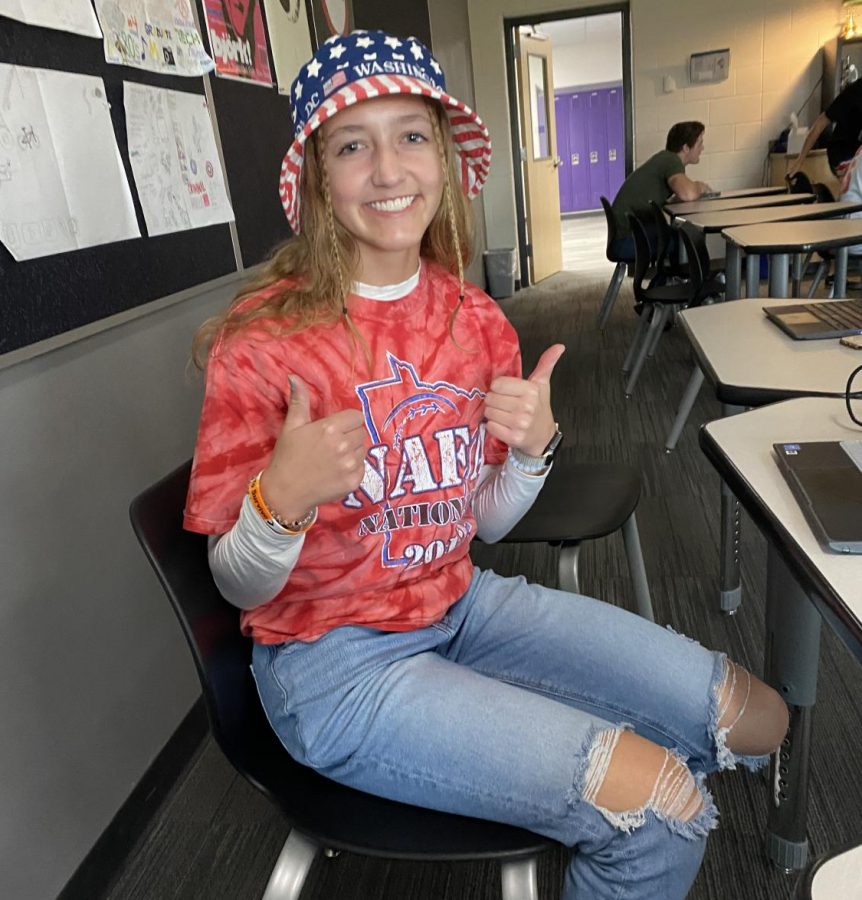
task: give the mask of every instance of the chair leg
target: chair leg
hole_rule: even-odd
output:
[[[673,307],[669,306],[663,306],[660,308],[661,324],[661,328],[657,329],[653,332],[647,354],[648,358],[653,358],[657,348],[658,343],[663,333],[665,325],[673,313]]]
[[[666,310],[660,310],[654,309],[652,319],[647,332],[641,343],[631,371],[625,387],[625,394],[627,398],[631,396],[646,359],[648,350],[655,339],[656,332],[660,333],[664,323]],[[647,312],[646,308],[643,312]]]
[[[699,367],[696,364],[682,398],[671,430],[666,440],[665,450],[668,454],[673,451],[694,405],[705,378]]]
[[[503,862],[501,867],[502,885],[502,900],[539,900],[537,872],[537,861],[535,857],[522,860]]]
[[[637,527],[635,511],[630,516],[622,526],[622,530],[630,574],[633,582],[638,614],[654,623],[655,619]]]
[[[625,276],[627,268],[627,264],[623,262],[617,262],[615,269],[600,308],[598,319],[598,325],[600,330],[604,329],[618,295],[620,288]]]
[[[812,299],[817,290],[821,281],[826,273],[828,263],[825,261],[821,261],[818,265],[812,280],[807,296],[808,299]]]
[[[580,542],[563,544],[558,561],[558,589],[573,593],[579,593],[579,584],[578,569]]]
[[[652,305],[641,310],[641,315],[633,339],[623,363],[622,368],[622,374],[627,374],[631,371],[632,365],[645,333],[649,326],[651,317]]]
[[[298,900],[311,865],[321,847],[295,829],[292,829],[281,851],[266,888],[262,900]]]

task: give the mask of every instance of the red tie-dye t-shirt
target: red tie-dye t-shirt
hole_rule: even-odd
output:
[[[263,643],[313,639],[340,625],[358,624],[390,631],[406,631],[436,622],[465,591],[473,573],[467,550],[476,528],[470,502],[482,464],[503,462],[506,446],[484,434],[484,396],[496,375],[521,375],[517,336],[495,302],[470,284],[455,323],[455,346],[447,326],[458,296],[457,280],[437,265],[424,261],[418,285],[410,294],[394,302],[349,297],[350,316],[368,343],[373,363],[370,373],[362,345],[353,345],[342,324],[315,326],[286,336],[273,336],[260,321],[217,343],[211,354],[184,524],[187,529],[208,534],[225,533],[236,523],[249,480],[266,466],[287,412],[290,390],[287,376],[297,374],[308,384],[312,419],[323,418],[347,407],[362,410],[368,435],[362,486],[339,501],[323,504],[285,587],[272,601],[242,613],[242,632]]]

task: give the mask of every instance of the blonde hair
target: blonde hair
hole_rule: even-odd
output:
[[[317,324],[334,324],[341,319],[354,344],[361,343],[368,358],[367,344],[347,312],[347,297],[359,263],[359,250],[351,234],[337,220],[333,213],[321,131],[317,130],[308,138],[299,186],[302,231],[275,248],[259,275],[242,288],[225,312],[206,320],[195,333],[192,346],[192,361],[201,370],[216,338],[230,336],[255,320],[266,319],[266,328],[276,336],[294,333]],[[472,255],[472,209],[461,187],[454,160],[454,151],[448,119],[441,104],[423,98],[428,111],[444,174],[443,197],[421,241],[420,255],[441,265],[459,278],[459,301],[453,310],[449,324],[450,335],[464,295],[464,270]],[[288,281],[253,305],[243,303],[250,297],[284,281]]]

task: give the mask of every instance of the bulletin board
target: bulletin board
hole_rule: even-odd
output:
[[[120,155],[131,190],[141,237],[19,262],[0,244],[0,356],[237,271],[230,225],[218,224],[149,238],[129,161],[122,87],[124,81],[199,94],[204,94],[204,78],[164,75],[105,62],[102,40],[29,25],[5,17],[0,20],[0,62],[97,76],[103,80]],[[212,90],[243,266],[257,264],[290,233],[277,194],[280,161],[291,140],[289,101],[274,90],[211,77]],[[200,28],[207,47],[206,27]],[[199,21],[205,21],[198,2]]]

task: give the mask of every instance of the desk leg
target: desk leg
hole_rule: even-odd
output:
[[[771,544],[768,548],[767,579],[765,680],[783,696],[790,708],[790,726],[784,741],[771,761],[769,806],[766,841],[766,855],[773,863],[785,871],[801,869],[807,863],[808,849],[806,833],[809,762],[813,709],[816,698],[821,619],[814,606],[798,585]]]
[[[773,298],[786,298],[788,294],[789,262],[789,254],[775,254],[770,257],[769,276],[769,296]]]
[[[740,506],[739,502],[726,483],[722,479],[721,486],[721,533],[720,556],[720,610],[729,615],[735,614],[741,602],[741,583],[739,558],[740,526]],[[725,417],[743,412],[745,407],[723,404],[723,413]]]
[[[725,296],[727,300],[734,300],[741,298],[741,259],[742,255],[740,247],[728,241],[726,244],[726,273]]]
[[[746,264],[746,296],[749,298],[755,298],[759,295],[760,273],[760,256],[757,254],[748,254]]]
[[[841,247],[836,249],[835,254],[835,268],[833,298],[847,298],[847,280],[848,258],[849,247]]]

